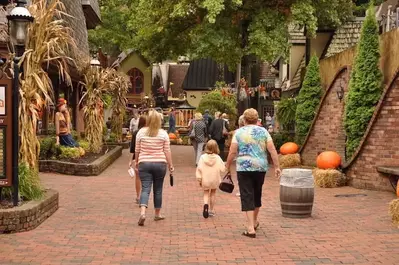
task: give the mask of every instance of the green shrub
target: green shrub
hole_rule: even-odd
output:
[[[358,49],[349,83],[349,91],[346,99],[345,110],[344,125],[347,137],[346,150],[347,157],[350,158],[358,147],[371,119],[382,93],[382,74],[379,65],[380,54],[379,47],[378,25],[375,16],[375,12],[373,6],[369,8],[368,14],[363,24]]]
[[[271,136],[272,138],[277,151],[279,152],[280,147],[285,143],[289,142],[293,142],[295,137],[294,136],[294,135],[288,132],[282,131],[280,132],[272,133]]]
[[[38,169],[31,168],[25,164],[20,164],[18,169],[19,179],[19,193],[22,198],[27,201],[32,200],[36,200],[41,199],[44,193],[44,190],[41,185],[39,175]],[[4,187],[2,190],[2,194],[3,198],[12,199],[12,187]]]
[[[50,157],[51,157],[51,153],[52,149],[56,142],[56,138],[50,136],[39,140],[40,146],[40,148],[39,159],[44,160]]]
[[[305,139],[308,133],[314,118],[321,99],[322,93],[321,81],[319,65],[319,61],[318,57],[314,55],[311,59],[307,68],[306,74],[303,83],[302,87],[297,98],[296,120],[296,124],[295,128],[296,132],[296,141],[300,146]]]
[[[108,142],[112,143],[116,143],[117,141],[117,135],[114,133],[110,133],[109,137],[107,141]]]
[[[276,116],[278,121],[280,125],[284,127],[288,126],[294,122],[295,122],[296,113],[297,105],[297,100],[294,98],[283,98],[277,105],[277,109]]]
[[[83,140],[79,140],[81,141],[78,141],[79,146],[86,152],[90,152],[90,145],[87,141]]]
[[[61,154],[60,153],[60,158],[69,159],[76,159],[80,157],[81,155],[79,148],[74,148],[62,146],[60,146]]]
[[[78,140],[80,135],[79,134],[76,130],[72,130],[71,132],[71,136],[72,136],[74,140]]]
[[[50,159],[56,159],[60,153],[60,147],[56,145],[56,138],[51,136],[49,136],[45,138],[39,140],[40,146],[40,148],[39,159],[43,160]]]

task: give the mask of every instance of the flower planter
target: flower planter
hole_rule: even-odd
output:
[[[56,160],[39,160],[39,172],[54,172],[62,174],[70,175],[83,176],[96,176],[100,174],[117,159],[122,155],[123,148],[120,146],[114,146],[114,148],[94,161],[90,163],[86,164],[82,163],[83,164],[77,163],[67,162]]]

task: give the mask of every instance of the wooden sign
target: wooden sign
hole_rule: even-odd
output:
[[[0,85],[0,186],[12,186],[12,151],[13,153],[11,142],[12,144],[12,110],[11,106],[12,100],[12,80],[8,78],[5,74],[1,74]],[[19,150],[14,150],[17,152]]]

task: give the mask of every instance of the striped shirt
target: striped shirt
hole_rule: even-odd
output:
[[[170,151],[170,142],[169,137],[166,131],[162,129],[160,129],[157,136],[151,137],[147,136],[147,132],[148,128],[143,128],[138,131],[136,138],[136,142],[135,153],[139,155],[138,159],[138,163],[145,162],[156,162],[167,163],[165,153]]]

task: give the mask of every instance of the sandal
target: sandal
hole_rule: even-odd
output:
[[[203,211],[203,216],[204,218],[208,218],[209,216],[209,208],[208,204],[204,204]]]
[[[242,233],[242,235],[250,238],[256,238],[256,233],[250,233],[247,231],[246,231]]]
[[[256,225],[254,228],[255,231],[259,228],[260,224],[258,221]]]
[[[155,216],[154,219],[154,221],[160,221],[165,219],[165,216],[159,215],[160,216]]]
[[[140,226],[144,226],[145,219],[146,219],[145,215],[141,215],[139,219],[138,224]]]

